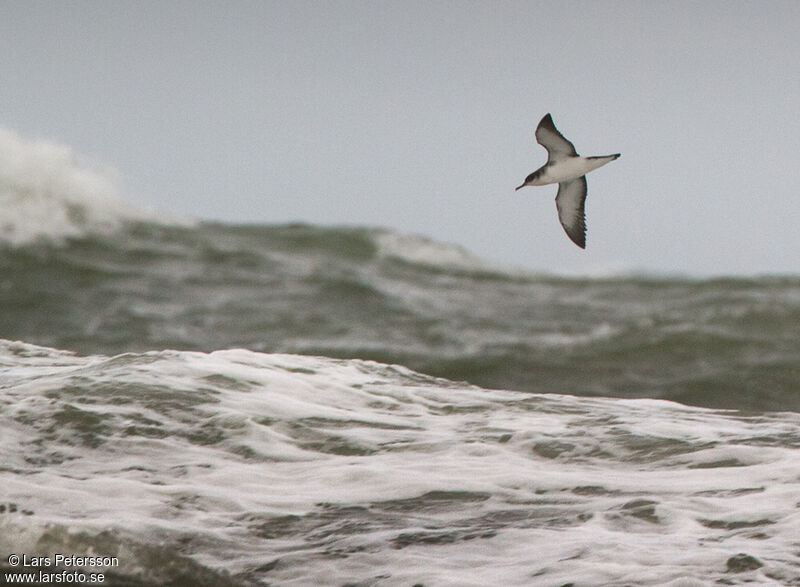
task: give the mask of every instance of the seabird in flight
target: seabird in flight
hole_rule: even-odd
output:
[[[559,219],[570,239],[578,246],[585,249],[586,239],[585,213],[584,208],[587,190],[586,174],[618,158],[620,154],[602,156],[580,157],[572,144],[555,128],[551,115],[547,114],[540,122],[535,133],[537,142],[548,151],[548,160],[546,164],[526,177],[525,182],[515,190],[528,186],[537,186],[558,183],[559,187],[556,197],[556,202]]]

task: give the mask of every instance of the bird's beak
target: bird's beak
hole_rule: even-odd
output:
[[[524,185],[526,184],[523,184],[519,186],[520,187],[515,188],[515,192],[516,191],[526,186]]]

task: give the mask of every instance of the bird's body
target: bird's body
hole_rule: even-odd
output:
[[[526,181],[526,185],[537,186],[554,184],[575,179],[588,173],[616,159],[619,155],[609,155],[611,156],[588,157],[570,157],[551,162],[547,164],[532,174],[535,177],[529,182]]]
[[[546,164],[529,175],[518,189],[527,186],[538,186],[559,183],[556,201],[560,221],[570,239],[581,248],[585,248],[585,202],[587,191],[586,174],[618,158],[620,154],[602,156],[582,157],[578,155],[572,143],[563,137],[553,124],[551,115],[547,114],[540,122],[535,133],[537,140],[548,152],[548,160]]]

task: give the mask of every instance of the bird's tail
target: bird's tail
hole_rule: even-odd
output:
[[[614,154],[602,156],[592,156],[586,158],[588,159],[609,159],[609,161],[611,161],[615,160],[621,156],[621,153],[616,153],[618,154]]]

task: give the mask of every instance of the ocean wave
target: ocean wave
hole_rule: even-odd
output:
[[[520,268],[516,268],[489,261],[473,254],[460,245],[439,242],[424,236],[383,229],[373,229],[370,234],[375,243],[378,255],[385,258],[394,259],[416,266],[438,269],[448,272],[462,272],[480,274],[497,274],[511,276],[532,277],[533,273]]]
[[[12,246],[21,246],[40,241],[59,243],[68,238],[79,238],[99,234],[108,234],[117,230],[125,223],[134,221],[163,222],[160,216],[151,211],[136,207],[124,201],[118,194],[110,173],[79,165],[71,148],[54,142],[42,140],[26,140],[11,130],[0,128],[0,235],[0,242]]]
[[[450,246],[372,228],[201,224],[192,227],[138,223],[106,236],[87,237],[54,247],[0,248],[0,301],[7,310],[0,317],[0,331],[5,337],[87,353],[116,353],[161,348],[209,351],[236,346],[262,351],[367,359],[403,364],[418,371],[489,387],[537,392],[630,397],[658,397],[698,405],[759,410],[800,409],[797,393],[799,344],[794,326],[800,319],[800,279],[788,277],[711,280],[620,278],[589,279],[563,278],[491,270],[471,259],[450,263]]]
[[[386,584],[521,585],[586,584],[748,581],[765,585],[800,581],[796,549],[796,499],[800,469],[800,416],[791,413],[753,414],[686,407],[666,401],[589,398],[483,389],[415,373],[407,368],[366,361],[230,350],[207,353],[170,351],[83,356],[17,342],[1,341],[0,418],[4,503],[0,508],[0,549],[7,553],[24,546],[30,555],[64,552],[120,557],[119,576],[146,584],[169,582],[179,570],[187,584]],[[154,544],[163,550],[163,557],[154,557]]]

